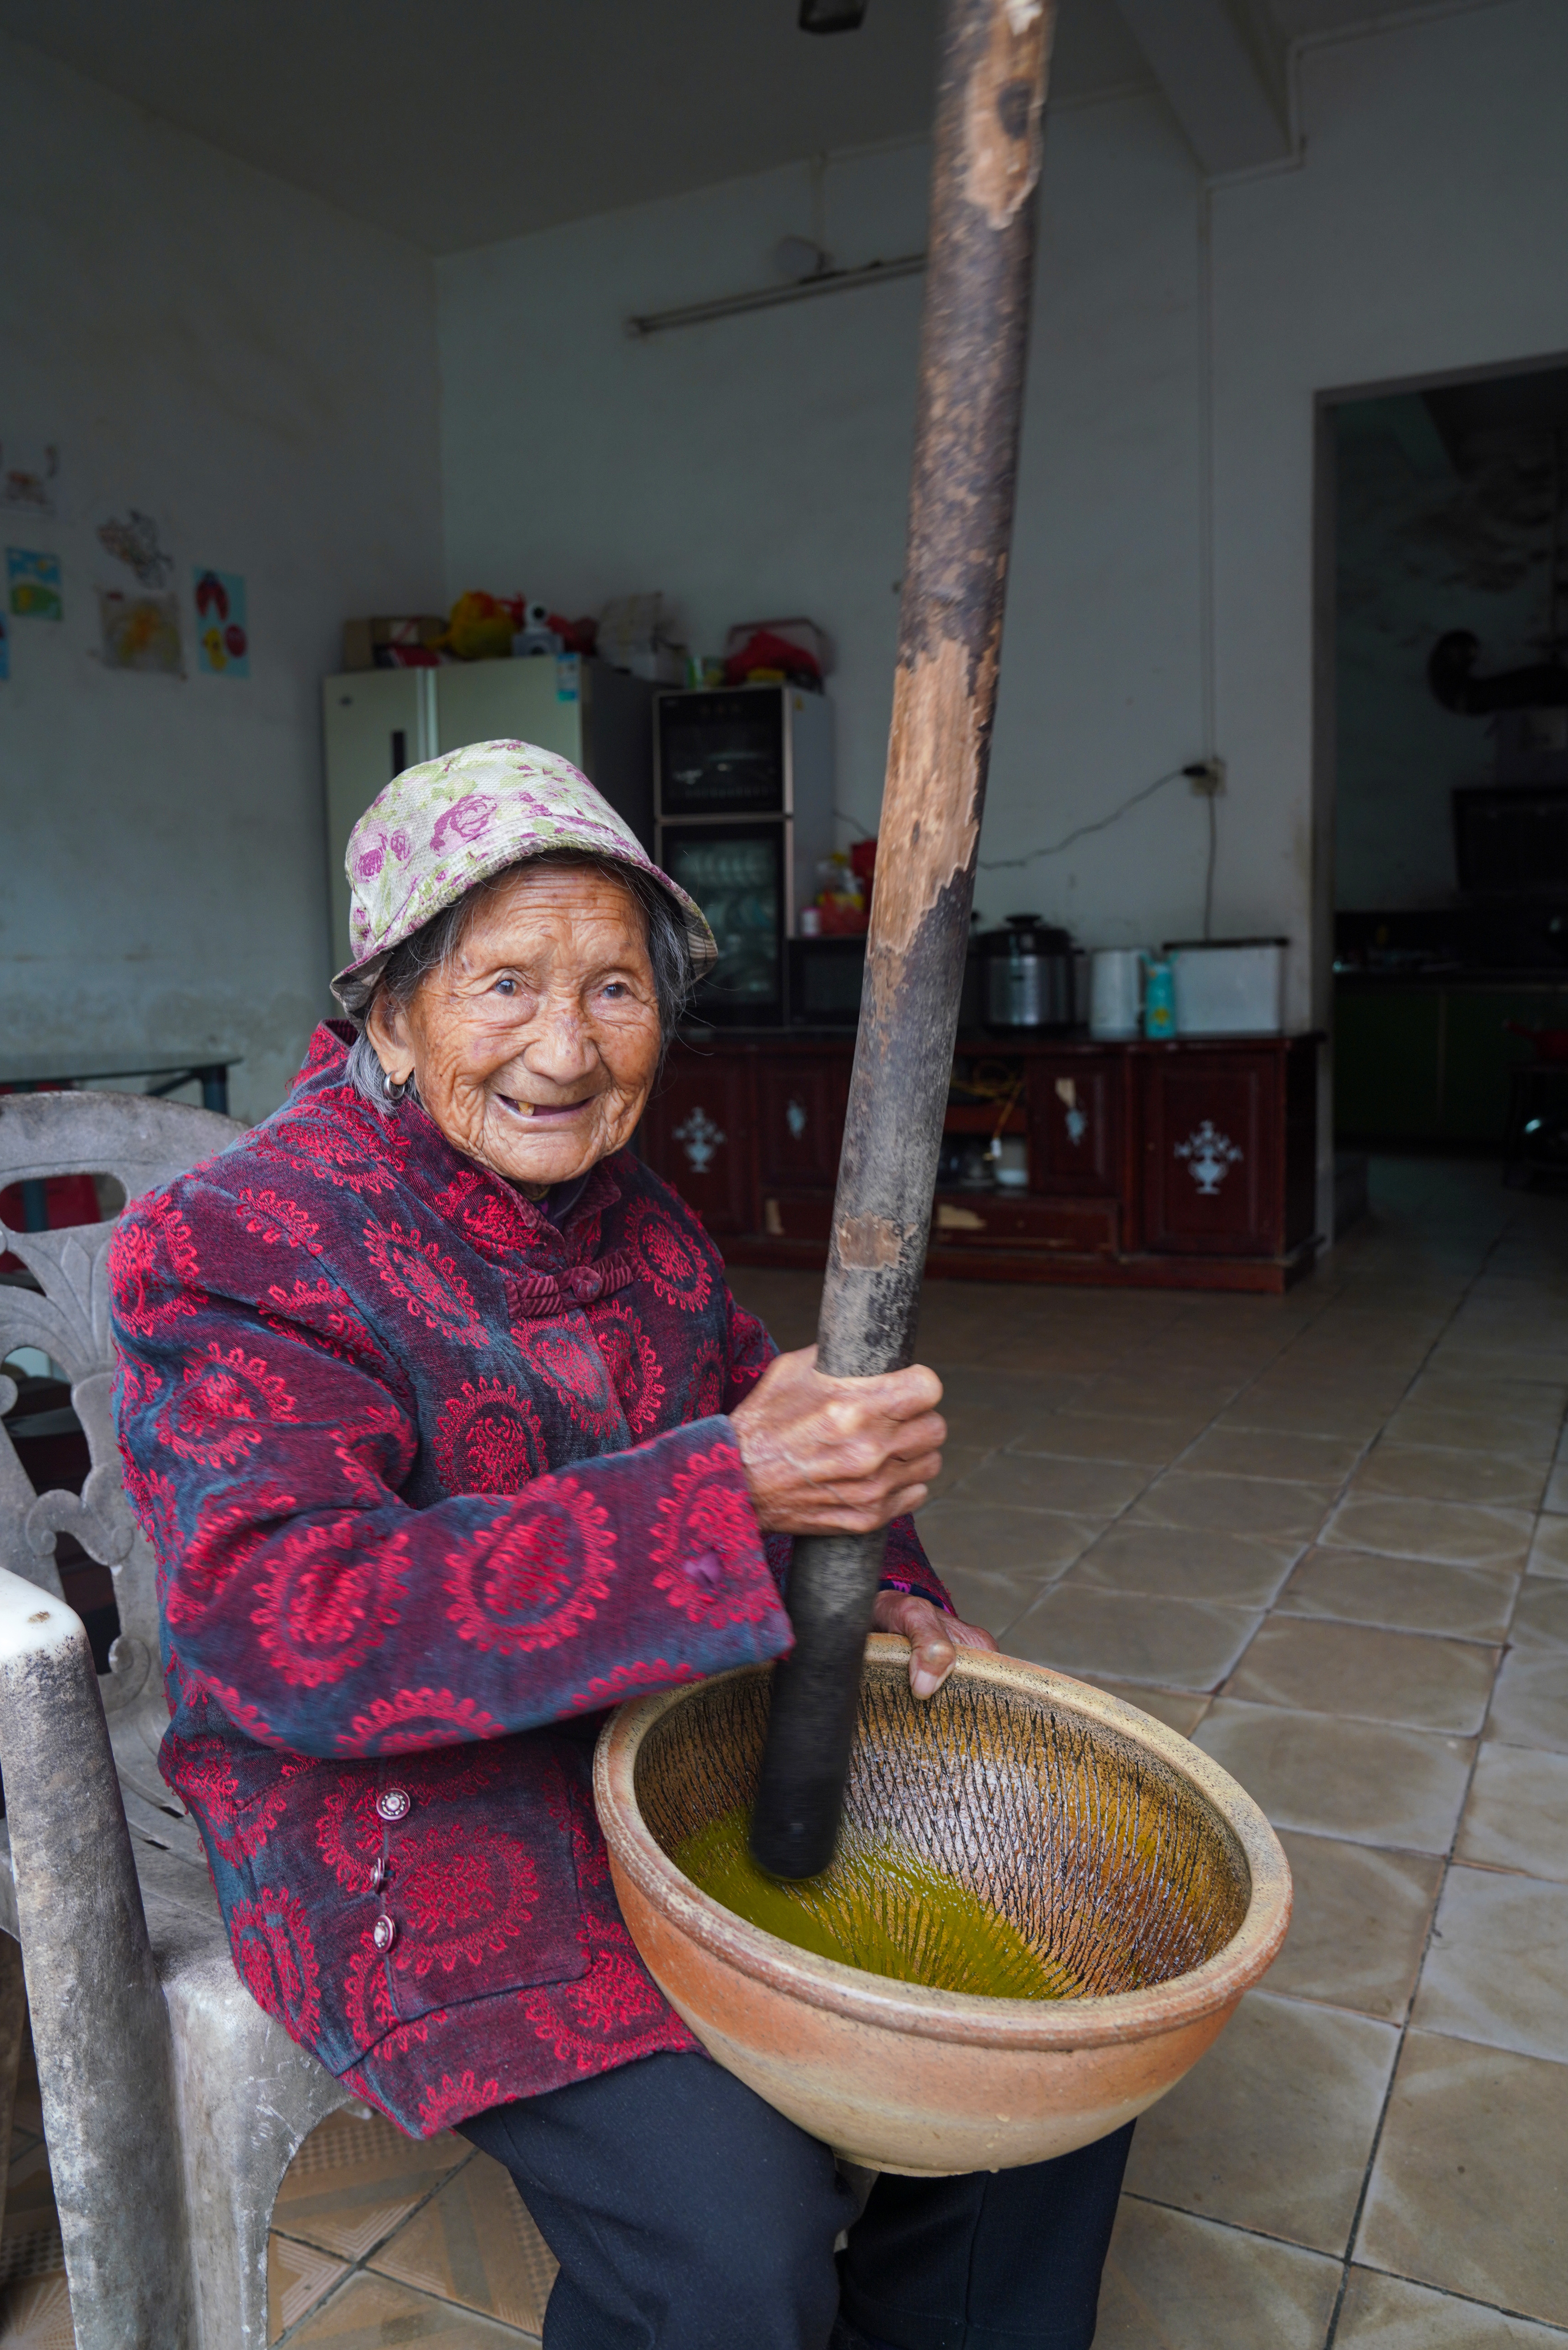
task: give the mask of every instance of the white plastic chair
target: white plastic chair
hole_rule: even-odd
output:
[[[113,1222],[35,1233],[0,1232],[37,1285],[0,1278],[0,1362],[21,1346],[43,1349],[67,1376],[93,1463],[81,1493],[36,1492],[8,1438],[0,1431],[0,1750],[6,1812],[0,1834],[0,2199],[25,2013],[29,2010],[78,2350],[265,2350],[267,2230],[278,2185],[299,2144],[326,2115],[356,2100],[254,2002],[234,1970],[197,1830],[159,1773],[155,1755],[169,1718],[161,1688],[153,1557],[125,1498],[112,1422],[107,1263]],[[242,1130],[226,1118],[141,1096],[59,1093],[0,1097],[0,1186],[65,1173],[112,1173],[132,1199],[226,1148]],[[63,1530],[113,1574],[120,1632],[100,1679],[81,1622],[64,1601],[54,1548]],[[13,1404],[15,1383],[0,1374],[0,1411]]]

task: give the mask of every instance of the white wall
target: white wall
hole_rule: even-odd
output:
[[[1295,57],[1302,155],[1293,167],[1203,189],[1186,145],[1158,96],[1056,110],[1048,128],[1039,288],[1008,632],[979,901],[992,916],[1030,904],[1068,920],[1088,943],[1191,935],[1201,916],[1205,812],[1180,782],[1070,850],[1012,872],[994,865],[1048,845],[1205,748],[1204,514],[1211,525],[1213,745],[1230,763],[1219,818],[1216,932],[1285,932],[1293,941],[1292,1020],[1328,1015],[1332,757],[1314,777],[1314,399],[1318,392],[1568,350],[1563,224],[1568,217],[1568,12],[1558,0],[1503,0],[1319,43]],[[576,608],[642,586],[675,596],[699,649],[713,650],[727,622],[765,608],[809,611],[837,635],[841,804],[865,820],[877,804],[888,701],[911,411],[918,283],[845,295],[635,343],[621,334],[623,316],[765,282],[772,242],[812,226],[804,166],[457,257],[439,265],[449,586],[514,585]],[[909,150],[827,167],[826,243],[847,264],[920,242],[923,155]],[[1211,495],[1205,496],[1205,401],[1212,430]]]
[[[1314,667],[1314,402],[1319,392],[1568,351],[1568,276],[1560,255],[1568,212],[1568,11],[1559,0],[1501,0],[1324,41],[1294,55],[1301,160],[1207,190],[1160,97],[1125,97],[1051,114],[1018,529],[979,900],[989,915],[1038,906],[1093,944],[1194,934],[1203,901],[1207,812],[1181,782],[1068,850],[1007,869],[1211,746],[1231,766],[1218,816],[1214,932],[1289,935],[1292,1024],[1329,1020],[1333,843],[1332,748],[1333,704]],[[760,611],[810,611],[839,639],[839,800],[863,824],[876,809],[888,711],[917,332],[917,281],[628,342],[623,317],[765,282],[775,236],[812,231],[808,171],[802,166],[440,263],[449,586],[514,585],[575,608],[640,587],[670,591],[699,649],[712,652],[727,622]],[[920,244],[925,155],[907,151],[831,164],[825,175],[827,245],[845,265]]]
[[[810,174],[805,164],[441,262],[442,429],[450,588],[519,588],[574,615],[618,594],[659,587],[673,598],[693,647],[716,652],[732,620],[805,612],[827,625],[839,645],[839,804],[874,820],[881,786],[908,487],[920,286],[919,278],[633,342],[622,328],[627,316],[771,281],[767,254],[783,233],[812,233]],[[826,226],[830,249],[846,265],[919,249],[924,243],[926,152],[909,149],[827,170]]]
[[[57,553],[65,567],[65,621],[12,620],[12,677],[0,691],[0,1057],[228,1048],[245,1055],[232,1093],[238,1115],[261,1116],[280,1098],[325,999],[327,962],[318,679],[336,665],[343,614],[425,602],[441,588],[432,268],[409,248],[213,150],[16,44],[0,40],[0,440],[21,430],[57,435],[65,451],[67,512],[57,524],[2,516],[5,542]],[[112,672],[99,659],[94,584],[116,577],[93,536],[96,520],[134,504],[169,524],[187,623],[184,679]],[[246,577],[253,660],[249,682],[196,673],[190,571],[199,562]]]
[[[1568,348],[1568,299],[1560,225],[1568,211],[1568,143],[1563,139],[1561,93],[1568,85],[1568,13],[1554,0],[1504,0],[1313,47],[1298,62],[1304,159],[1300,168],[1218,190],[1212,194],[1214,523],[1218,727],[1235,785],[1221,836],[1220,901],[1238,927],[1275,927],[1312,941],[1310,970],[1295,958],[1294,1016],[1332,1020],[1333,707],[1314,661],[1314,449],[1317,393],[1544,356]],[[1327,1060],[1320,1122],[1320,1215],[1330,1194]]]
[[[763,282],[778,235],[820,229],[841,264],[898,254],[923,241],[925,154],[916,147],[832,161],[814,194],[805,164],[429,265],[416,255],[6,43],[0,69],[0,432],[47,430],[65,444],[70,510],[49,541],[67,563],[67,622],[13,624],[13,680],[0,689],[0,934],[6,1039],[14,1051],[231,1045],[247,1055],[235,1102],[252,1115],[275,1099],[321,998],[326,968],[317,693],[344,612],[429,601],[441,573],[431,276],[439,284],[446,589],[518,587],[575,610],[639,587],[665,587],[703,650],[738,617],[804,608],[834,631],[845,829],[872,822],[879,791],[901,562],[919,285],[913,279],[634,343],[626,315]],[[1292,936],[1295,1020],[1326,1013],[1332,760],[1314,776],[1314,399],[1321,392],[1568,351],[1561,224],[1568,214],[1568,13],[1558,0],[1504,0],[1315,46],[1297,57],[1300,163],[1206,191],[1161,99],[1127,96],[1053,113],[1009,630],[979,901],[990,916],[1035,905],[1093,943],[1190,934],[1201,915],[1205,812],[1180,782],[1062,853],[1011,868],[1209,746],[1231,764],[1220,819],[1215,928]],[[244,572],[250,585],[252,681],[114,675],[94,659],[95,519],[133,503],[169,519],[185,597],[195,561]],[[1205,694],[1204,521],[1214,570],[1212,688]]]
[[[694,650],[716,651],[731,621],[766,613],[808,612],[835,637],[840,804],[849,834],[874,828],[885,758],[906,516],[920,286],[915,278],[634,341],[623,330],[625,317],[771,282],[769,252],[784,233],[813,234],[811,172],[803,165],[443,261],[440,265],[449,587],[515,586],[575,612],[634,588],[660,587],[673,597]],[[1193,164],[1160,100],[1136,99],[1059,111],[1051,121],[1041,225],[1041,277],[1005,657],[983,858],[1017,858],[1097,814],[1201,749],[1198,652],[1198,253]],[[1201,910],[1203,812],[1178,785],[1117,834],[1024,870],[982,872],[977,901],[992,915],[1038,906],[1105,943],[1191,930]],[[919,249],[925,242],[927,151],[919,147],[828,162],[823,184],[825,242],[844,266]]]

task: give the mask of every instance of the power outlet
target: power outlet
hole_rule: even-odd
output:
[[[1211,799],[1226,790],[1227,765],[1223,757],[1216,756],[1185,765],[1182,771],[1189,780],[1193,793]]]

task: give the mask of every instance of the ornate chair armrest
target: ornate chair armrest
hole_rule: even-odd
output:
[[[188,2250],[175,2137],[170,2021],[153,1959],[92,1655],[83,1624],[64,1602],[0,1568],[0,1747],[18,1918],[45,2120],[78,2345],[183,2345],[192,2339]]]

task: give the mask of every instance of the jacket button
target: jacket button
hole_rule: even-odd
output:
[[[722,1564],[717,1553],[711,1549],[705,1549],[681,1561],[681,1570],[688,1579],[705,1592],[711,1593],[717,1590],[722,1579]]]
[[[406,1817],[411,1810],[411,1799],[409,1794],[401,1788],[392,1787],[385,1790],[377,1796],[376,1811],[383,1822],[397,1822]]]
[[[389,1950],[395,1941],[397,1930],[395,1923],[389,1915],[383,1913],[376,1918],[372,1931],[372,1938],[376,1949],[381,1955]]]

